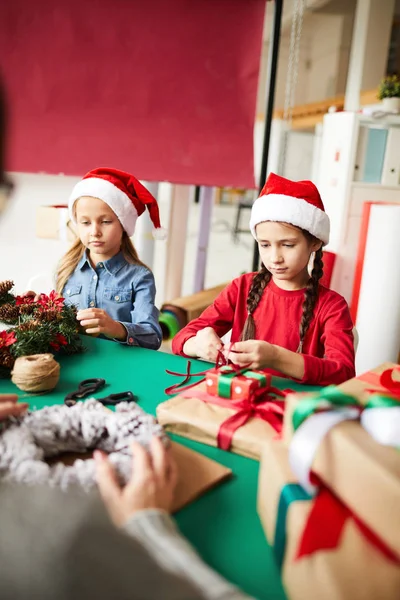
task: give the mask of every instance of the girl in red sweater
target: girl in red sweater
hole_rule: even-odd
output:
[[[338,384],[355,376],[354,357],[353,325],[347,304],[343,297],[319,284],[323,272],[322,247],[328,243],[330,224],[317,188],[311,181],[293,182],[271,173],[260,195],[252,206],[250,229],[258,243],[262,264],[259,272],[246,274],[232,281],[206,310],[177,334],[172,343],[174,353],[216,362],[218,350],[222,350],[229,360],[240,366],[249,365],[253,369],[267,369],[271,372],[293,378],[305,383],[319,385]],[[231,344],[224,346],[220,338],[231,330]],[[309,259],[315,253],[311,277],[308,271]]]

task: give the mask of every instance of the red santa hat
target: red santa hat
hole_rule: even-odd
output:
[[[317,188],[311,181],[302,181],[294,182],[271,172],[259,196],[254,203],[252,207],[250,222],[250,227],[252,234],[256,239],[256,227],[260,222],[270,221],[288,223],[307,231],[325,244],[329,243],[330,222]]]
[[[87,196],[98,198],[107,204],[115,213],[128,236],[133,236],[137,219],[147,208],[155,228],[154,237],[161,239],[165,237],[165,230],[161,229],[158,204],[153,196],[133,175],[116,169],[101,167],[88,172],[81,181],[76,184],[69,199],[69,210],[72,221],[76,222],[74,211],[74,204],[80,197]]]

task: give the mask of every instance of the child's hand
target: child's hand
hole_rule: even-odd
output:
[[[36,302],[41,299],[41,294],[37,294],[37,293],[31,290],[27,291],[22,294],[22,297],[33,297],[35,302]]]
[[[249,365],[249,368],[255,369],[272,368],[274,361],[276,358],[276,346],[267,342],[258,340],[245,340],[247,341],[237,342],[232,345],[225,345],[223,352],[224,356],[235,364],[242,366]]]
[[[196,354],[198,357],[208,361],[216,362],[218,355],[218,350],[222,350],[223,346],[222,341],[211,327],[207,327],[203,329],[198,331],[195,337],[195,342]]]
[[[80,321],[80,325],[84,328],[86,333],[90,335],[97,335],[101,334],[114,339],[125,340],[127,336],[127,332],[124,326],[119,322],[112,319],[105,310],[97,308],[89,308],[87,309],[79,310],[77,314],[77,320]]]

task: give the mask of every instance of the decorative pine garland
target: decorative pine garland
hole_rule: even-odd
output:
[[[13,281],[2,281],[0,285],[0,321],[10,326],[6,331],[0,331],[0,377],[9,377],[16,358],[34,354],[53,353],[75,354],[83,351],[84,349],[79,333],[79,325],[76,319],[76,308],[72,306],[67,306],[63,298],[53,291],[48,295],[42,294],[37,302],[31,297],[16,296],[12,293]]]

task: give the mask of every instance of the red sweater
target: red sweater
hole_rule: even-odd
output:
[[[353,334],[353,325],[347,304],[343,297],[329,289],[321,285],[313,317],[305,337],[303,348],[305,370],[302,383],[320,385],[339,384],[355,376]],[[295,352],[299,344],[299,328],[304,298],[304,290],[287,291],[280,288],[271,279],[263,294],[258,306],[253,314],[256,325],[256,339],[263,340]],[[234,280],[222,291],[213,304],[204,311],[200,317],[192,321],[176,335],[172,342],[173,353],[184,355],[183,348],[186,341],[200,330],[210,325],[220,337],[232,329],[231,341],[235,342],[239,340],[247,315],[246,301],[254,273],[248,273]]]

